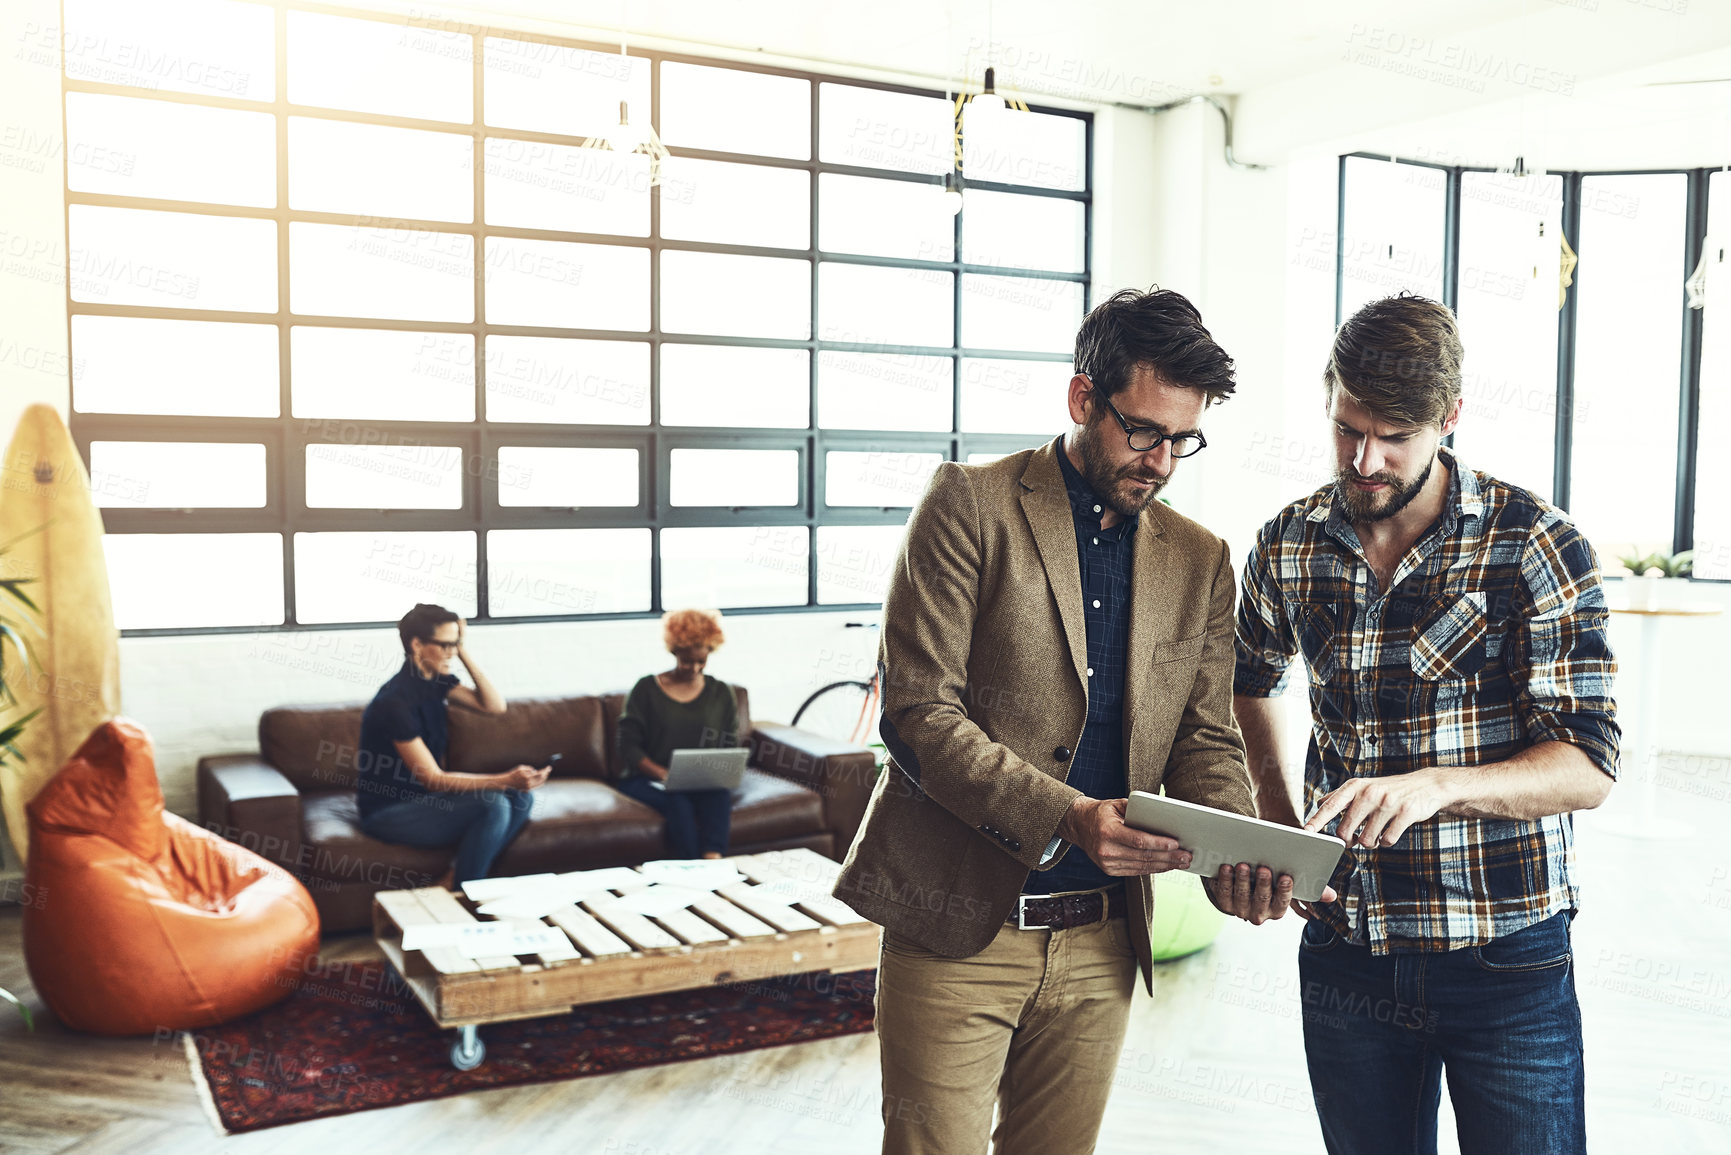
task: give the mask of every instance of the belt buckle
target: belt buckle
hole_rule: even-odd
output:
[[[1018,896],[1016,919],[1017,928],[1021,930],[1036,929],[1043,929],[1043,927],[1032,927],[1026,924],[1026,907],[1030,897],[1043,898],[1047,896],[1034,896],[1024,893]]]

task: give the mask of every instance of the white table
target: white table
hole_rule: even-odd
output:
[[[1636,807],[1619,820],[1606,822],[1605,830],[1624,837],[1647,840],[1673,838],[1690,832],[1686,824],[1660,819],[1657,814],[1657,761],[1661,751],[1658,739],[1658,692],[1661,669],[1661,636],[1663,621],[1668,618],[1706,618],[1722,614],[1724,607],[1710,603],[1691,603],[1667,606],[1635,607],[1615,599],[1607,599],[1607,609],[1613,614],[1627,615],[1638,619],[1640,683],[1633,696],[1634,710],[1621,712],[1625,737],[1633,729],[1635,741],[1622,767],[1636,766],[1641,777]]]

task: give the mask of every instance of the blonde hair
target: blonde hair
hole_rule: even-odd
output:
[[[725,636],[721,626],[721,616],[719,612],[694,609],[684,609],[666,613],[663,618],[664,639],[669,652],[686,647],[704,647],[712,650],[724,644]]]

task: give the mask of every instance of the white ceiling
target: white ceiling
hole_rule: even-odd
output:
[[[1060,7],[1045,0],[875,0],[481,0],[435,9],[407,0],[370,0],[379,9],[608,41],[622,28],[640,46],[939,85],[952,78],[976,85],[986,63],[998,65],[1000,87],[1053,103],[1153,105],[1198,92],[1236,97],[1238,152],[1249,159],[1277,161],[1307,150],[1424,151],[1474,164],[1501,161],[1520,148],[1552,167],[1604,167],[1606,150],[1644,156],[1663,150],[1667,164],[1716,164],[1731,159],[1731,83],[1651,88],[1652,81],[1731,77],[1731,0],[1309,0],[1084,0]]]

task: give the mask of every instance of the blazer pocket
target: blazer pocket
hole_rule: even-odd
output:
[[[1157,643],[1153,659],[1154,664],[1159,664],[1198,659],[1202,654],[1205,647],[1207,636],[1206,632],[1191,638]]]

